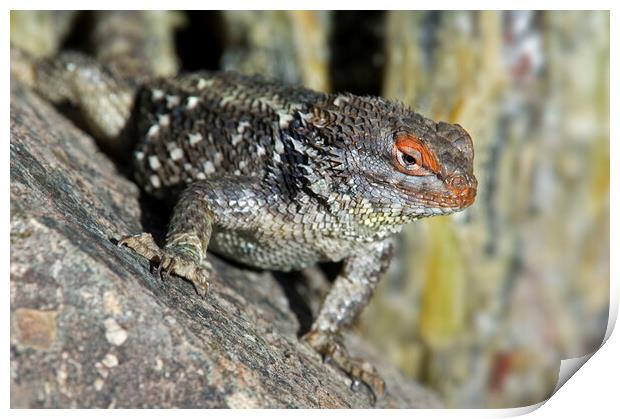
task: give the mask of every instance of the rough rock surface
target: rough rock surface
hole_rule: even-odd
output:
[[[299,323],[281,286],[270,273],[245,270],[211,257],[223,280],[212,285],[207,301],[199,300],[190,284],[176,279],[163,282],[149,271],[148,264],[125,249],[116,247],[114,239],[143,230],[141,223],[150,218],[142,211],[137,187],[121,175],[109,158],[99,151],[93,140],[33,93],[13,81],[11,92],[10,192],[11,196],[11,407],[371,407],[366,391],[351,392],[350,381],[297,339]],[[384,364],[358,338],[350,350],[373,360],[387,381],[387,395],[377,401],[376,407],[439,407],[438,398]]]

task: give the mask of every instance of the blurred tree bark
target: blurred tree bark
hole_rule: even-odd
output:
[[[433,118],[462,124],[473,136],[476,152],[475,170],[480,183],[476,204],[465,212],[452,217],[423,221],[408,228],[402,245],[406,263],[400,272],[403,288],[396,292],[386,283],[364,317],[363,328],[412,374],[423,378],[444,395],[448,404],[459,406],[512,406],[542,401],[555,386],[560,359],[584,355],[601,342],[607,316],[609,269],[609,138],[608,123],[609,13],[603,12],[388,12],[384,96],[405,102]],[[402,346],[386,344],[393,330],[384,330],[380,317],[398,318]]]
[[[329,33],[330,12],[320,11],[223,11],[225,36],[225,46],[222,61],[222,68],[249,74],[260,74],[273,77],[291,83],[301,84],[317,90],[328,91],[330,87],[328,72],[328,63],[329,53],[327,41]]]

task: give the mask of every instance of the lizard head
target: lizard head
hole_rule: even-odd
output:
[[[331,196],[330,201],[344,203],[345,214],[353,214],[358,221],[372,229],[386,225],[401,225],[423,217],[453,213],[469,206],[474,202],[477,189],[477,181],[473,173],[474,150],[471,137],[460,125],[434,121],[408,109],[401,104],[374,97],[361,97],[348,94],[329,97],[325,104],[316,108],[309,114],[307,120],[319,133],[319,148],[328,145],[326,158],[312,160],[328,162],[326,167],[312,170],[312,179],[308,180],[309,187],[316,195]]]
[[[471,205],[475,199],[477,188],[477,181],[473,173],[473,144],[470,136],[460,125],[443,122],[436,123],[425,118],[423,127],[415,123],[401,128],[387,137],[384,147],[390,148],[391,162],[394,170],[392,184],[404,195],[406,200],[413,203],[415,207],[427,210],[422,215],[431,215],[461,210]]]
[[[376,119],[362,137],[349,143],[350,160],[353,164],[349,169],[359,180],[368,184],[368,192],[363,193],[364,200],[371,203],[372,218],[381,220],[380,224],[403,224],[418,218],[452,213],[466,208],[474,202],[477,189],[477,181],[473,173],[474,150],[471,137],[460,125],[434,121],[396,104],[377,99],[375,106],[383,108],[382,117]]]

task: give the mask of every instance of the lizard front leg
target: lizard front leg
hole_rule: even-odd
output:
[[[254,197],[254,203],[258,199],[251,183],[235,178],[222,178],[197,181],[189,185],[183,192],[174,208],[163,250],[158,247],[149,233],[127,236],[119,240],[119,246],[126,246],[147,259],[158,267],[158,271],[184,278],[192,282],[198,294],[204,298],[208,289],[208,281],[216,277],[216,272],[206,258],[209,243],[214,225],[226,227],[234,227],[242,220],[248,220],[247,208],[226,205],[231,201],[243,202],[242,198]]]
[[[342,270],[328,294],[310,331],[304,336],[304,340],[308,343],[327,360],[334,364],[352,378],[354,387],[362,382],[369,386],[373,393],[383,394],[385,385],[383,380],[373,367],[363,360],[352,358],[344,346],[341,331],[352,323],[367,304],[383,274],[389,265],[393,251],[393,244],[390,239],[380,242],[371,244],[366,248],[361,249],[357,254],[346,259]]]

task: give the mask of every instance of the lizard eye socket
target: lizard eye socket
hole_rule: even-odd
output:
[[[409,135],[400,135],[395,142],[392,151],[393,162],[397,170],[409,175],[418,176],[426,176],[432,174],[438,166],[436,160],[420,140],[413,136]]]

